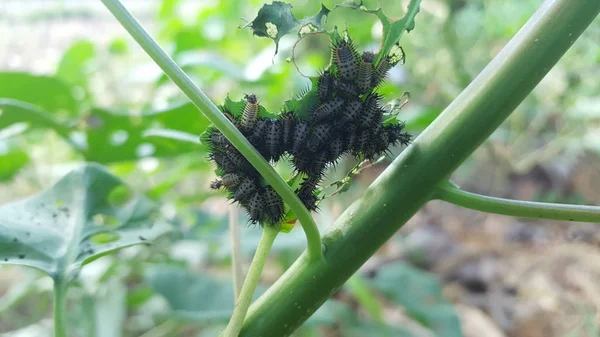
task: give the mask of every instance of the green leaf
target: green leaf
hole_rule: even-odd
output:
[[[229,280],[216,280],[204,274],[194,274],[181,267],[170,265],[157,265],[147,268],[145,277],[146,281],[155,291],[166,299],[174,315],[182,318],[200,322],[217,321],[224,321],[228,320],[232,313],[234,304],[233,285]]]
[[[11,149],[4,153],[0,152],[0,177],[0,181],[6,181],[11,179],[25,166],[31,161],[27,153],[18,149]],[[0,143],[0,151],[2,147],[4,143]]]
[[[395,54],[394,50],[402,36],[405,31],[409,32],[415,28],[415,18],[420,9],[420,4],[421,0],[411,0],[408,6],[407,12],[402,19],[397,20],[389,18],[383,13],[382,8],[379,8],[375,10],[369,10],[364,6],[362,1],[355,3],[354,1],[350,1],[335,7],[347,7],[361,10],[367,13],[376,15],[381,22],[383,27],[383,40],[375,63],[379,63],[382,58],[391,54]]]
[[[88,66],[90,62],[95,56],[95,49],[93,44],[87,41],[80,41],[73,44],[63,55],[57,69],[56,76],[60,79],[72,85],[80,86],[87,89],[89,71]]]
[[[162,20],[165,20],[175,15],[176,13],[177,6],[179,5],[180,0],[163,0],[162,3],[159,8],[158,13],[158,18]]]
[[[11,99],[0,99],[0,130],[4,129],[18,123],[24,123],[29,130],[42,128],[47,129],[51,129],[55,131],[60,135],[67,138],[69,133],[69,128],[62,124],[56,121],[54,117],[49,113],[31,104],[24,102]]]
[[[145,280],[157,293],[166,299],[174,315],[181,319],[204,323],[213,323],[226,322],[230,317],[234,307],[233,292],[233,284],[228,280],[220,280],[205,274],[193,273],[180,266],[170,265],[153,265],[146,269]],[[348,321],[352,316],[352,312],[344,303],[337,301],[327,301],[306,323],[312,325],[334,324],[341,319]],[[260,285],[255,294],[254,299],[258,298],[266,289]]]
[[[125,113],[119,113],[97,108],[92,110],[82,118],[76,130],[59,122],[50,114],[30,104],[10,99],[0,99],[0,130],[18,123],[25,123],[30,129],[39,128],[54,130],[62,137],[76,150],[82,153],[87,160],[105,163],[133,160],[149,156],[160,157],[168,157],[196,151],[201,149],[197,142],[197,135],[201,134],[210,124],[207,118],[203,116],[193,104],[187,103],[162,110],[149,112],[136,115]]]
[[[275,54],[277,54],[279,41],[285,35],[290,33],[297,32],[300,36],[311,32],[322,31],[322,23],[324,18],[326,19],[330,11],[323,4],[320,11],[316,15],[299,20],[292,14],[292,5],[284,2],[275,1],[271,4],[266,4],[260,9],[256,18],[247,25],[253,30],[254,35],[271,38],[275,43],[276,47]]]
[[[158,157],[168,157],[201,150],[197,142],[190,142],[192,135],[199,135],[209,126],[210,122],[198,110],[193,104],[187,103],[164,110],[135,115],[120,113],[102,109],[93,109],[86,118],[87,122],[84,131],[86,138],[86,146],[79,149],[88,161],[95,161],[103,163],[132,160],[149,156]],[[114,151],[106,151],[107,147]]]
[[[375,278],[369,281],[373,288],[383,293],[388,300],[404,307],[408,315],[412,317],[435,332],[437,336],[452,337],[462,337],[459,320],[449,302],[443,297],[440,284],[435,276],[421,271],[403,262],[397,262],[386,266],[379,271]]]
[[[62,81],[54,77],[44,76],[38,76],[27,73],[15,72],[0,72],[0,98],[8,98],[17,100],[35,105],[42,109],[52,113],[58,113],[62,115],[72,116],[78,114],[78,105],[69,86]]]
[[[113,40],[110,42],[108,49],[111,54],[117,56],[121,56],[126,54],[128,50],[128,45],[126,40],[121,38],[117,38]]]
[[[145,197],[132,193],[124,183],[101,166],[96,164],[87,164],[71,172],[49,189],[27,199],[0,206],[0,263],[16,264],[33,267],[45,272],[57,280],[70,280],[75,277],[83,265],[123,247],[146,243],[169,230],[168,226],[155,220],[156,206]],[[111,242],[98,242],[94,237],[99,234],[109,234],[115,237]],[[130,194],[134,196],[127,203],[120,202],[123,197]]]

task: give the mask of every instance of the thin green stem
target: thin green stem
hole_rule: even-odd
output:
[[[54,337],[67,337],[67,325],[66,314],[67,296],[68,286],[66,282],[61,279],[54,279],[54,297],[53,301],[54,329]]]
[[[265,264],[274,241],[279,232],[279,228],[265,226],[256,252],[246,278],[242,287],[240,295],[237,299],[233,314],[228,325],[223,334],[224,337],[237,337],[242,329],[243,323],[255,291],[258,284]]]
[[[235,206],[231,206],[229,212],[229,223],[231,247],[231,262],[234,292],[234,302],[238,299],[240,294],[243,280],[243,273],[241,263],[241,245],[239,223],[239,209]]]
[[[190,100],[223,134],[246,158],[285,201],[301,223],[307,239],[307,249],[311,260],[322,260],[321,240],[319,231],[310,213],[288,185],[271,166],[236,128],[168,55],[161,48],[158,44],[144,29],[140,24],[122,4],[119,0],[101,0],[114,16],[135,40],[163,71],[180,89]]]
[[[484,212],[527,218],[589,222],[600,222],[600,207],[594,206],[575,205],[537,202],[523,201],[486,196],[473,193],[462,190],[452,183],[444,183],[439,186],[434,195],[434,198],[467,208]]]

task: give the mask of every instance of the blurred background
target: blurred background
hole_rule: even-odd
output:
[[[214,336],[226,323],[233,304],[227,212],[231,209],[223,194],[207,188],[215,173],[203,146],[156,137],[156,130],[176,130],[196,138],[208,124],[140,49],[97,0],[1,0],[0,7],[0,97],[16,99],[36,105],[53,116],[51,124],[28,121],[0,125],[0,204],[12,201],[40,192],[82,161],[97,161],[160,204],[162,215],[173,224],[173,231],[149,246],[129,248],[88,264],[70,289],[69,322],[73,336],[117,337]],[[337,293],[294,336],[460,336],[475,337],[600,336],[600,233],[596,224],[525,220],[470,211],[440,202],[430,202]],[[454,173],[453,180],[466,190],[500,197],[541,201],[600,205],[600,19],[596,20],[510,118]],[[272,41],[252,36],[251,30],[240,28],[256,16],[262,1],[152,0],[126,0],[122,1],[215,103],[221,104],[227,95],[237,101],[246,93],[255,93],[269,111],[278,112],[284,101],[302,92],[310,84],[306,77],[324,68],[329,60],[328,38],[319,34],[302,40],[295,48],[296,67],[289,61],[296,38],[282,38],[277,56]],[[542,0],[424,0],[414,30],[402,37],[407,63],[394,68],[381,90],[389,101],[408,91],[412,97],[399,116],[416,136],[462,91],[540,6]],[[52,281],[33,269],[1,265],[0,270],[0,336],[49,336]],[[326,200],[315,215],[322,232],[376,178],[402,149],[394,148],[390,157],[359,174],[346,192]],[[374,16],[343,8],[332,11],[326,27],[347,27],[359,50],[378,50],[382,31]],[[264,289],[288,268],[306,245],[298,225],[290,233],[279,236],[263,276]],[[260,236],[260,228],[249,226],[240,210],[243,264],[246,270]],[[297,18],[313,15],[321,8],[317,1],[291,1]],[[387,16],[400,17],[408,1],[380,0]],[[355,163],[347,159],[328,173],[327,184],[340,180]],[[292,171],[288,164],[277,165],[284,176]],[[367,7],[377,7],[376,1],[365,1]],[[323,1],[331,9],[337,2]]]

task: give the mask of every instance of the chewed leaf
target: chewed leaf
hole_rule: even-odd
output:
[[[296,32],[301,36],[305,34],[323,30],[321,28],[324,17],[325,20],[330,11],[323,4],[320,11],[316,15],[299,20],[292,14],[292,6],[288,3],[273,0],[273,4],[266,4],[260,9],[256,18],[247,25],[253,30],[254,35],[271,38],[276,44],[275,55],[278,51],[278,44],[282,36],[291,33]]]
[[[381,7],[375,10],[369,10],[364,6],[362,1],[357,3],[353,1],[348,1],[335,7],[346,7],[364,11],[364,12],[376,15],[381,22],[383,27],[383,41],[375,63],[378,64],[382,58],[390,55],[405,31],[409,32],[415,28],[415,18],[420,9],[420,4],[421,0],[410,0],[406,14],[399,20],[388,18],[383,12]]]
[[[128,186],[101,166],[96,164],[88,164],[71,172],[49,189],[27,199],[0,206],[0,263],[18,264],[33,267],[48,273],[51,277],[69,280],[75,277],[83,265],[114,250],[133,245],[147,243],[169,230],[167,225],[155,220],[157,210],[155,204],[145,197],[131,192]]]

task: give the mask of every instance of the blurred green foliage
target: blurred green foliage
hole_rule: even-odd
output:
[[[111,173],[103,169],[91,174],[106,184],[122,179],[160,205],[161,216],[172,224],[172,231],[149,247],[133,247],[115,256],[106,256],[84,267],[70,294],[74,302],[70,310],[72,330],[83,336],[138,336],[147,331],[151,335],[211,336],[223,325],[233,305],[232,288],[228,282],[229,246],[223,196],[207,188],[214,174],[202,145],[194,142],[209,124],[122,32],[103,42],[92,35],[65,48],[52,73],[40,74],[2,69],[0,78],[0,201],[12,201],[47,187],[71,168],[73,162],[88,161],[105,164]],[[263,2],[159,0],[152,17],[143,19],[164,47],[215,103],[222,104],[228,96],[236,102],[246,93],[254,92],[268,111],[277,111],[285,102],[310,86],[307,77],[316,74],[329,62],[329,41],[324,34],[305,37],[293,51],[294,34],[280,38],[277,56],[272,41],[252,36],[252,30],[239,28],[256,16]],[[541,1],[425,0],[417,19],[417,28],[404,36],[402,44],[407,56],[406,65],[395,67],[381,89],[390,102],[408,91],[412,98],[399,117],[414,134],[425,128],[487,63],[532,14]],[[456,175],[457,181],[491,165],[503,175],[525,174],[537,166],[552,165],[573,170],[582,154],[600,152],[600,68],[592,66],[600,61],[600,21],[596,21],[512,116]],[[384,267],[373,279],[362,275],[316,313],[297,336],[363,336],[367,335],[414,336],[410,329],[390,326],[380,315],[388,307],[402,307],[408,317],[438,336],[461,336],[456,315],[442,295],[436,278],[404,263]],[[0,334],[18,330],[39,332],[49,309],[49,287],[39,272],[18,269],[18,278],[0,297]],[[337,8],[329,14],[325,27],[347,27],[359,49],[377,50],[383,37],[375,16],[348,8]],[[269,274],[280,274],[303,248],[303,238],[299,228],[278,237]],[[37,242],[19,231],[19,246],[31,259],[15,259],[45,270],[56,262],[56,256],[34,258],[36,249],[47,243],[55,248],[65,243],[57,236],[44,236],[40,229]],[[345,192],[323,207],[318,220],[327,225],[334,217],[329,204],[347,205],[367,186],[368,178],[360,178]],[[36,23],[60,16],[84,20],[101,15],[93,11],[56,7],[46,13],[34,12],[28,19]],[[406,8],[401,0],[364,1],[367,8],[376,8],[380,2],[387,16],[399,18]],[[311,17],[321,9],[319,2],[294,1],[292,11],[297,18]],[[259,228],[243,228],[242,250],[247,259],[258,242]],[[343,162],[330,175],[332,180],[342,178],[355,163]],[[25,231],[28,224],[17,221],[6,224],[7,214],[1,213],[0,225]],[[0,246],[0,255],[14,259],[15,246]],[[0,232],[0,240],[11,242],[14,232]],[[324,1],[326,8],[333,8],[340,2]],[[14,204],[5,204],[0,211],[14,210]],[[96,190],[86,190],[89,196],[103,196]],[[2,266],[2,272],[17,273],[16,269]],[[355,309],[355,301],[367,314]],[[555,195],[558,200],[573,196]]]

